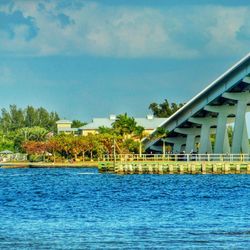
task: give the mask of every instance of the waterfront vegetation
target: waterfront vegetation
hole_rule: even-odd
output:
[[[73,134],[57,134],[56,123],[60,118],[57,112],[48,112],[44,107],[36,108],[30,105],[25,108],[20,108],[15,105],[10,105],[8,110],[4,108],[1,110],[0,123],[0,151],[5,150],[10,150],[14,152],[27,153],[30,161],[38,161],[42,160],[51,161],[75,161],[96,160],[105,154],[111,154],[115,152],[119,154],[128,154],[130,153],[141,154],[143,151],[141,140],[146,136],[144,128],[137,125],[135,119],[125,114],[118,115],[111,128],[104,127],[100,127],[95,135],[92,133],[85,136],[76,136]],[[156,117],[168,117],[183,105],[181,104],[170,103],[166,100],[161,104],[152,103],[149,107]],[[72,124],[72,128],[77,128],[85,125],[87,123],[77,120],[73,120]],[[160,130],[156,134],[157,137],[167,136],[165,132]]]
[[[43,160],[56,162],[57,161],[76,161],[74,162],[89,160],[97,160],[105,154],[111,154],[115,151],[120,154],[133,153],[140,153],[141,149],[141,140],[144,136],[144,128],[137,125],[134,119],[126,114],[117,115],[116,121],[112,124],[112,128],[100,127],[98,133],[94,134],[89,134],[85,136],[76,136],[72,134],[59,134],[54,136],[34,137],[34,139],[23,141],[22,148],[29,156],[29,161],[34,161]]]
[[[9,109],[2,109],[0,119],[0,150],[10,150],[16,152],[23,152],[22,144],[25,141],[33,140],[38,141],[43,141],[54,134],[56,130],[56,121],[60,118],[56,112],[48,112],[44,107],[36,108],[30,106],[25,107],[27,108],[19,108],[15,105],[10,105]]]

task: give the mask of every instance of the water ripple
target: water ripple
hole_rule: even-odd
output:
[[[248,249],[250,244],[250,233],[249,229],[250,221],[250,177],[246,175],[129,175],[120,176],[109,174],[98,174],[97,169],[65,169],[0,169],[0,249],[191,249]]]

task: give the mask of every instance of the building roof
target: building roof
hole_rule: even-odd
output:
[[[148,118],[134,118],[137,124],[138,125],[143,127],[147,130],[151,130],[155,129],[160,125],[168,119],[166,118],[157,118],[150,116],[146,117]],[[105,127],[110,128],[112,127],[112,123],[114,123],[115,119],[105,118],[94,118],[91,123],[89,123],[86,125],[79,128],[81,130],[96,130],[100,127]]]
[[[146,118],[135,118],[135,120],[137,123],[137,125],[144,127],[146,129],[155,129],[168,119],[169,118],[154,118],[150,119]]]
[[[108,118],[94,118],[91,122],[79,128],[81,130],[94,130],[98,129],[98,128],[103,126],[104,127],[110,128],[112,127],[112,123],[115,121]]]
[[[76,132],[80,129],[77,128],[58,128],[58,132]]]
[[[72,121],[68,120],[59,120],[55,123],[58,124],[72,124]]]

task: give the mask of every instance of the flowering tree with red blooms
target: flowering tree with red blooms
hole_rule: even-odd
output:
[[[31,141],[27,141],[23,143],[23,147],[28,154],[44,154],[46,151],[46,143],[44,142]]]
[[[85,152],[87,152],[89,146],[88,142],[86,138],[86,136],[84,137],[78,137],[80,142],[80,151],[82,154],[82,161],[86,160],[85,159]]]
[[[73,137],[75,136],[71,137],[70,137],[68,141],[70,146],[69,149],[69,153],[73,155],[76,162],[78,158],[77,157],[82,151],[82,142],[79,137]]]
[[[57,138],[53,138],[53,137],[45,143],[46,145],[46,151],[52,154],[53,156],[53,160],[55,164],[56,152],[57,152],[59,148],[59,144],[57,140],[55,139]]]

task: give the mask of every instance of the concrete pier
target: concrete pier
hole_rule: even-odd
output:
[[[131,174],[250,174],[250,162],[190,162],[128,162],[130,163],[123,162],[119,162],[114,166],[113,162],[99,162],[99,173]]]

